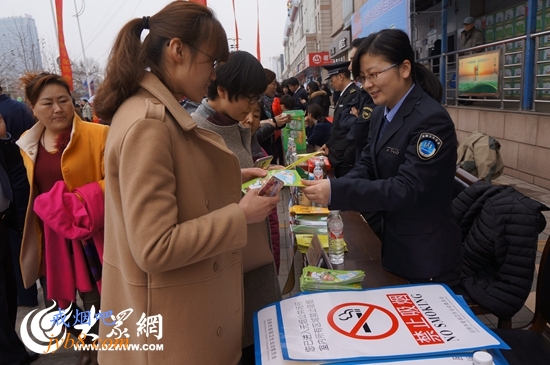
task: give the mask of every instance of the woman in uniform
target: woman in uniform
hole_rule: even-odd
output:
[[[453,218],[451,203],[457,148],[457,140],[453,122],[446,110],[439,103],[443,89],[435,76],[423,66],[414,62],[414,53],[407,35],[403,31],[395,29],[385,29],[366,38],[358,50],[353,61],[353,74],[361,75],[366,89],[377,105],[383,106],[374,110],[367,145],[363,151],[360,160],[350,172],[340,179],[313,181],[303,181],[307,187],[302,190],[313,203],[329,204],[330,209],[351,210],[362,212],[381,212],[383,216],[382,251],[382,260],[384,268],[413,282],[440,282],[452,285],[458,284],[462,260],[462,255],[459,229]]]

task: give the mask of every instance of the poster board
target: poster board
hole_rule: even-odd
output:
[[[459,96],[500,97],[502,80],[501,74],[502,66],[502,49],[498,50],[462,56],[459,56],[458,63],[459,63],[458,72],[458,90]]]
[[[445,285],[434,284],[430,285],[409,285],[359,291],[327,292],[299,295],[282,301],[277,304],[277,313],[282,353],[286,360],[332,362],[336,361],[367,360],[381,360],[445,355],[461,352],[495,348],[508,348],[497,336],[490,332],[452,292]]]

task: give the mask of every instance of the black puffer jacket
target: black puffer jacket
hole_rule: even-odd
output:
[[[453,211],[462,233],[464,259],[462,271],[462,285],[472,300],[489,310],[499,318],[510,318],[521,309],[530,292],[534,273],[538,234],[546,227],[546,221],[541,211],[549,210],[548,207],[523,195],[511,186],[494,186],[482,180],[468,187],[453,200]]]

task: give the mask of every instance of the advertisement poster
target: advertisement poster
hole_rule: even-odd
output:
[[[257,312],[254,319],[256,364],[259,365],[319,365],[323,364],[344,365],[472,365],[473,361],[472,356],[473,352],[465,353],[460,353],[439,357],[413,359],[391,360],[384,360],[383,362],[373,361],[364,362],[360,361],[340,363],[340,362],[321,363],[317,361],[301,361],[285,360],[282,355],[282,351],[280,341],[280,335],[277,317],[277,310],[275,305],[271,305]],[[494,365],[503,365],[507,364],[499,350],[491,350],[487,351],[493,356]]]
[[[499,97],[500,91],[500,86],[501,50],[481,53],[459,57],[458,84],[458,88],[459,96],[478,96]]]
[[[357,11],[352,15],[352,40],[361,37],[365,37],[373,33],[387,28],[392,29],[401,29],[410,35],[409,24],[409,18],[410,14],[409,7],[409,0],[369,0]]]
[[[488,330],[470,311],[457,301],[454,295],[445,285],[411,285],[361,291],[327,292],[302,295],[286,299],[277,304],[277,314],[283,358],[289,360],[320,361],[381,360],[452,354],[461,352],[495,348],[508,348],[502,341]]]

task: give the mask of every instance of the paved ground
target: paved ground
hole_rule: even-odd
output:
[[[279,279],[281,284],[282,289],[288,277],[289,269],[289,265],[292,261],[292,255],[290,235],[288,224],[288,207],[281,203],[279,206],[279,210],[281,241],[281,263]],[[511,185],[526,195],[534,199],[542,202],[550,206],[550,191],[508,176],[502,176],[494,182],[498,183]],[[79,358],[79,353],[71,349],[67,350],[62,348],[53,354],[42,355],[32,365],[76,365]],[[533,283],[532,292],[523,308],[513,319],[513,327],[520,327],[529,323],[533,316],[535,292],[535,287]],[[544,243],[550,234],[550,223],[539,237],[539,251],[537,257],[538,264]],[[480,316],[481,320],[491,328],[495,328],[497,324],[497,318],[491,315]],[[17,328],[19,332],[19,327],[24,316],[32,310],[37,308],[30,308],[20,307],[18,314]],[[300,270],[298,257],[295,263],[295,269],[296,283],[299,283]],[[299,292],[298,284],[290,294],[295,294]],[[548,222],[550,220],[550,212],[544,212]],[[40,299],[39,309],[44,308],[43,301]],[[288,195],[284,196],[280,201],[288,201]],[[288,194],[288,192],[285,188],[283,194]],[[38,297],[42,298],[41,292]]]

